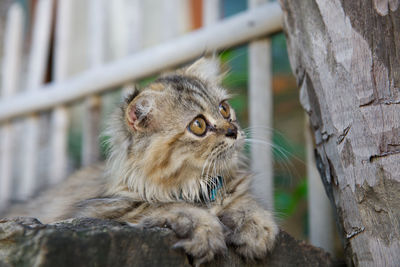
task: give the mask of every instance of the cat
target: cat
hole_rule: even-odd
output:
[[[69,207],[59,208],[63,214],[57,218],[90,217],[109,219],[132,223],[139,227],[166,227],[172,229],[181,240],[173,247],[180,248],[193,257],[196,265],[212,260],[217,254],[224,254],[228,245],[233,246],[238,253],[248,259],[262,258],[273,248],[278,229],[271,213],[261,208],[253,198],[249,190],[251,179],[250,173],[241,167],[240,155],[244,142],[244,134],[237,121],[235,112],[228,102],[230,96],[221,85],[220,65],[217,60],[209,58],[201,58],[190,66],[162,76],[141,90],[135,89],[111,118],[107,133],[110,138],[110,151],[105,167],[99,167],[93,172],[79,172],[70,184],[70,188],[89,188],[83,193],[75,193],[75,197],[69,195]],[[105,172],[104,178],[97,187],[93,181],[100,172]]]

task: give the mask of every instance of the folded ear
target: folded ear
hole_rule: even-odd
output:
[[[213,84],[220,84],[223,78],[224,78],[225,72],[223,74],[221,71],[221,66],[219,61],[217,57],[209,58],[207,58],[203,57],[196,61],[191,65],[185,69],[185,73],[191,75],[197,76],[204,80]]]
[[[128,104],[134,100],[139,94],[140,92],[139,88],[135,85],[131,86],[129,86],[129,88],[126,92],[125,89],[123,94],[124,96],[124,100],[126,104]]]
[[[143,94],[145,95],[140,95],[133,99],[128,105],[125,112],[125,116],[128,124],[132,130],[137,131],[142,131],[149,127],[151,123],[152,118],[151,113],[153,109],[154,104],[154,100],[149,95]]]

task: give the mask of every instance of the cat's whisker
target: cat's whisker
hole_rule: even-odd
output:
[[[205,202],[206,203],[207,203],[207,199],[206,195],[207,189],[208,184],[207,181],[202,180],[200,183],[201,183],[201,192],[203,199]]]
[[[250,160],[248,156],[242,153],[241,153],[238,155],[239,161],[240,159],[239,164],[244,164],[249,165]]]
[[[215,150],[216,153],[214,154],[215,156],[209,167],[207,171],[207,175],[211,190],[211,192],[216,192],[220,195],[219,189],[218,191],[219,182],[218,178],[221,173],[220,172],[220,164],[222,163],[221,158],[221,153],[225,150],[222,148]],[[214,196],[208,196],[214,198],[216,197]],[[212,164],[212,169],[211,167]]]
[[[263,145],[267,147],[272,147],[275,151],[279,152],[282,157],[283,157],[287,160],[289,160],[287,154],[292,154],[286,150],[285,149],[278,146],[274,144],[267,141],[258,139],[250,138],[246,138],[245,141],[249,143],[254,143]],[[279,157],[279,154],[278,155]]]
[[[225,196],[227,191],[226,188],[226,180],[224,177],[222,180],[222,192],[223,196]],[[224,169],[227,173],[228,171],[230,176],[231,175],[230,173],[230,169],[228,165],[228,161],[225,159],[221,162],[223,162]],[[228,178],[227,176],[226,178]]]
[[[273,133],[278,135],[286,139],[285,135],[280,131],[272,127],[265,126],[259,125],[255,125],[257,126],[252,126],[242,129],[245,133],[261,133],[259,132],[265,133],[269,133],[267,134]]]
[[[210,159],[214,156],[215,152],[216,151],[212,151],[208,157],[206,159],[205,164],[204,162],[200,178],[202,179],[204,176],[203,177],[204,173],[205,167],[207,167],[207,165]]]
[[[255,135],[254,130],[255,129],[251,129],[247,128],[242,131],[244,131],[246,136],[245,140],[257,140],[260,142],[266,142],[276,150],[282,154],[283,155],[289,155],[298,161],[304,164],[304,161],[299,158],[295,155],[286,149],[281,146],[271,143],[266,140],[260,139],[260,137],[253,138],[252,135]],[[270,129],[267,127],[264,128],[266,128],[264,132],[265,133],[269,134],[272,132],[277,134],[280,136],[284,139],[286,139],[286,138],[283,133],[274,129]],[[257,128],[259,128],[263,129],[264,127],[260,126],[257,126]],[[260,132],[256,133],[259,134],[259,133]]]
[[[209,167],[208,171],[209,170],[207,174],[208,174],[208,177],[209,181],[214,188],[215,183],[213,177],[214,179],[214,170],[215,162],[217,161],[217,157],[214,157],[213,161],[212,162],[209,166]],[[212,168],[210,167],[213,166]]]
[[[214,156],[212,160],[209,164],[207,169],[206,176],[207,181],[212,182],[212,179],[211,179],[213,175],[212,174],[212,170],[213,172],[212,168],[213,164],[216,160],[216,159]]]
[[[273,159],[273,162],[278,164],[286,169],[289,174],[293,173],[289,170],[292,168],[294,168],[294,166],[293,164],[285,154],[275,154],[277,158],[283,160],[281,161],[280,161]],[[270,148],[270,146],[267,146],[267,148]]]
[[[297,176],[299,175],[294,175],[294,173],[297,173],[296,169],[294,165],[286,154],[291,154],[291,157],[302,163],[304,163],[303,161],[284,149],[274,144],[272,144],[266,141],[257,139],[250,138],[244,140],[248,143],[254,143],[262,145],[266,147],[267,148],[272,148],[273,150],[279,152],[274,155],[279,159],[282,161],[278,161],[273,159],[273,161],[283,168],[287,172],[289,177]]]
[[[215,177],[217,176],[215,175],[219,175],[216,173],[216,163],[219,159],[217,154],[215,161],[214,159],[213,167],[212,176]]]
[[[220,196],[222,200],[223,198],[226,194],[225,177],[223,177],[222,182],[222,192],[220,192]],[[223,165],[225,170],[228,170],[228,168],[226,160],[223,160],[221,165]],[[221,167],[220,168],[221,170]]]
[[[290,161],[289,157],[285,154],[288,154],[294,159],[302,164],[305,164],[303,160],[302,160],[285,149],[278,146],[270,143],[263,140],[253,139],[248,139],[247,143],[248,142],[251,142],[263,145],[267,147],[273,146],[271,147],[276,151],[281,152],[276,154],[275,155],[279,158],[277,159],[282,159],[282,161],[277,161],[279,165],[284,167],[288,173],[292,176],[293,172],[290,170],[295,170],[294,164]]]
[[[218,151],[216,150],[214,150],[209,156],[206,161],[203,167],[202,173],[201,177],[206,179],[205,182],[205,188],[202,189],[202,191],[203,197],[208,207],[209,204],[210,206],[210,197],[208,192],[208,188],[212,187],[211,186],[210,182],[211,184],[213,182],[209,174],[210,172],[211,165],[216,161],[215,155],[216,155]],[[204,173],[205,167],[207,167],[207,170],[204,176]]]
[[[225,62],[223,63],[229,65],[232,61],[246,54],[245,53],[244,51],[237,52],[239,51],[235,51],[235,55],[234,56],[230,58]],[[225,49],[221,51],[220,51],[219,55],[220,53],[220,55],[229,50],[231,49]]]

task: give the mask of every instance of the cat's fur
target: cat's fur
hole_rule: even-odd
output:
[[[230,108],[230,116],[225,119],[220,110],[220,104],[230,98],[220,84],[219,66],[216,61],[203,58],[186,68],[160,78],[141,91],[133,92],[113,117],[108,132],[111,149],[105,170],[107,181],[100,182],[100,186],[90,189],[76,201],[79,197],[70,197],[75,204],[62,208],[64,214],[58,218],[79,217],[91,217],[104,218],[133,223],[143,227],[169,227],[182,239],[176,245],[194,257],[197,264],[211,260],[216,254],[223,253],[226,249],[226,245],[233,245],[238,253],[250,259],[263,257],[273,246],[278,229],[270,212],[263,209],[254,201],[249,192],[250,175],[240,168],[239,156],[244,140],[244,136],[237,122],[234,111]],[[207,130],[201,137],[190,131],[189,124],[198,116],[208,122]],[[223,177],[223,183],[217,188],[215,177]],[[216,190],[216,196],[210,196],[210,188]],[[79,184],[79,179],[75,178],[75,182],[71,182],[76,188]]]

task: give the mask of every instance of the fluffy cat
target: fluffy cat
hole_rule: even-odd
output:
[[[78,174],[69,187],[84,188],[83,182],[88,189],[85,194],[75,193],[76,197],[69,196],[75,203],[59,218],[84,217],[104,218],[133,223],[141,227],[167,227],[172,229],[181,240],[174,246],[183,249],[194,258],[196,265],[212,260],[216,254],[223,254],[228,244],[232,245],[238,253],[249,259],[261,258],[272,248],[278,229],[271,214],[259,206],[249,193],[250,174],[241,168],[239,157],[244,141],[244,135],[238,124],[234,110],[228,104],[229,94],[219,85],[222,77],[219,73],[219,65],[215,60],[202,58],[186,68],[158,79],[142,90],[133,92],[115,114],[108,129],[111,149],[105,169],[97,169],[97,173],[104,171],[106,180],[95,187],[90,181],[97,175]]]

